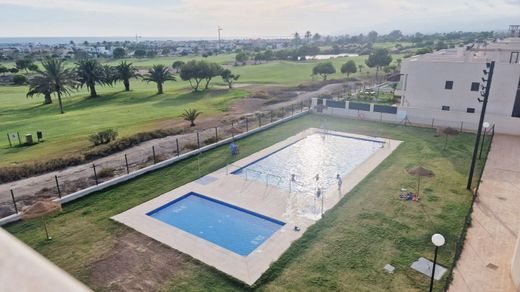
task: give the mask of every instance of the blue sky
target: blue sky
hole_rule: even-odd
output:
[[[221,25],[224,29],[223,36],[235,37],[288,36],[296,31],[303,32],[308,30],[326,35],[365,33],[371,30],[386,33],[394,29],[401,29],[404,33],[446,31],[506,30],[508,24],[520,23],[520,0],[383,0],[169,0],[29,0],[0,0],[0,37],[61,36],[130,36],[138,34],[147,37],[206,37],[216,35],[216,26]]]

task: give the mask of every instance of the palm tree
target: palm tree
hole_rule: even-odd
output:
[[[195,125],[195,123],[194,123],[197,117],[202,113],[195,109],[187,109],[189,110],[185,110],[185,112],[181,114],[181,117],[185,118],[183,119],[190,122],[190,127],[196,126]]]
[[[110,83],[110,78],[108,78],[107,73],[104,67],[96,60],[87,58],[79,61],[75,64],[77,65],[76,72],[81,87],[86,86],[90,93],[90,97],[97,97],[96,87],[95,89],[96,84],[105,85]]]
[[[163,94],[163,83],[170,80],[172,81],[176,81],[176,78],[171,74],[166,66],[161,64],[155,64],[150,70],[149,68],[148,74],[142,79],[148,82],[155,82],[157,85],[157,94]]]
[[[62,60],[51,58],[42,61],[43,70],[38,69],[39,76],[35,78],[34,83],[30,84],[28,96],[32,96],[34,94],[43,94],[48,97],[47,93],[53,93],[57,95],[61,114],[64,114],[63,106],[61,98],[64,94],[68,95],[72,89],[77,88],[77,83],[75,80],[74,75],[71,69],[66,69]]]
[[[51,95],[53,92],[53,88],[51,83],[49,79],[44,76],[36,76],[36,77],[29,79],[29,90],[27,94],[26,95],[27,98],[30,97],[32,98],[35,95],[40,95],[40,94],[44,95],[44,104],[51,104],[52,102]]]
[[[132,64],[133,63],[128,63],[125,61],[121,61],[121,63],[115,67],[115,79],[116,81],[120,80],[124,83],[125,91],[130,91],[130,83],[129,79],[132,78],[138,78],[142,76],[138,73],[137,67],[136,69]]]

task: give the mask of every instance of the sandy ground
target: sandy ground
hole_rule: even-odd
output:
[[[197,126],[188,130],[192,132],[148,141],[118,153],[80,165],[0,185],[0,218],[12,214],[14,210],[9,189],[13,189],[19,209],[32,204],[37,200],[57,197],[58,194],[54,176],[58,177],[60,188],[62,195],[75,192],[81,189],[95,184],[93,168],[94,163],[98,174],[102,169],[114,168],[114,176],[126,174],[125,155],[126,153],[131,171],[153,163],[152,146],[154,146],[157,160],[162,160],[176,155],[176,140],[179,140],[181,152],[186,152],[197,143],[197,137],[195,132],[199,131],[201,146],[204,140],[215,137],[214,127],[219,127],[219,137],[224,134],[231,135],[225,131],[230,128],[230,121],[246,114],[261,111],[267,111],[283,107],[325,94],[334,94],[343,90],[343,83],[335,83],[319,87],[315,85],[308,88],[317,90],[308,91],[292,89],[274,85],[248,85],[242,86],[255,96],[256,92],[266,92],[271,98],[257,98],[251,97],[238,100],[231,107],[230,111],[222,115],[197,120]],[[187,122],[176,119],[161,122],[161,127],[165,128],[180,127],[186,127]],[[238,127],[244,129],[246,125],[242,122]],[[112,177],[99,178],[100,182]],[[251,129],[258,125],[250,125]]]
[[[461,256],[454,270],[454,278],[449,290],[455,292],[481,292],[494,291],[509,292],[520,291],[515,289],[511,276],[511,263],[515,245],[520,227],[520,169],[520,136],[496,135],[493,141],[491,151],[483,175],[478,198],[473,207],[472,222],[468,231]]]

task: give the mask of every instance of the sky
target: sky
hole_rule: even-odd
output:
[[[520,0],[321,0],[121,0],[0,0],[0,37],[115,36],[174,37],[216,37],[219,24],[223,28],[222,35],[227,38],[240,37],[287,37],[297,31],[303,33],[307,30],[325,35],[355,34],[364,33],[375,30],[382,34],[398,28],[404,33],[420,32],[424,33],[458,31],[505,30],[509,24],[520,24]]]

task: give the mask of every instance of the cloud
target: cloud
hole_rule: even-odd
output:
[[[287,36],[296,31],[302,32],[308,30],[325,34],[352,33],[368,32],[373,29],[383,34],[397,28],[405,32],[448,30],[476,30],[489,28],[505,27],[507,23],[520,17],[520,0],[438,0],[434,2],[427,0],[229,0],[154,0],[145,2],[132,0],[0,0],[0,25],[7,26],[15,19],[10,11],[20,11],[21,7],[36,17],[27,17],[8,33],[20,35],[82,34],[87,35],[132,35],[136,33],[153,36],[203,36],[214,35],[218,25],[224,26],[224,36]]]

